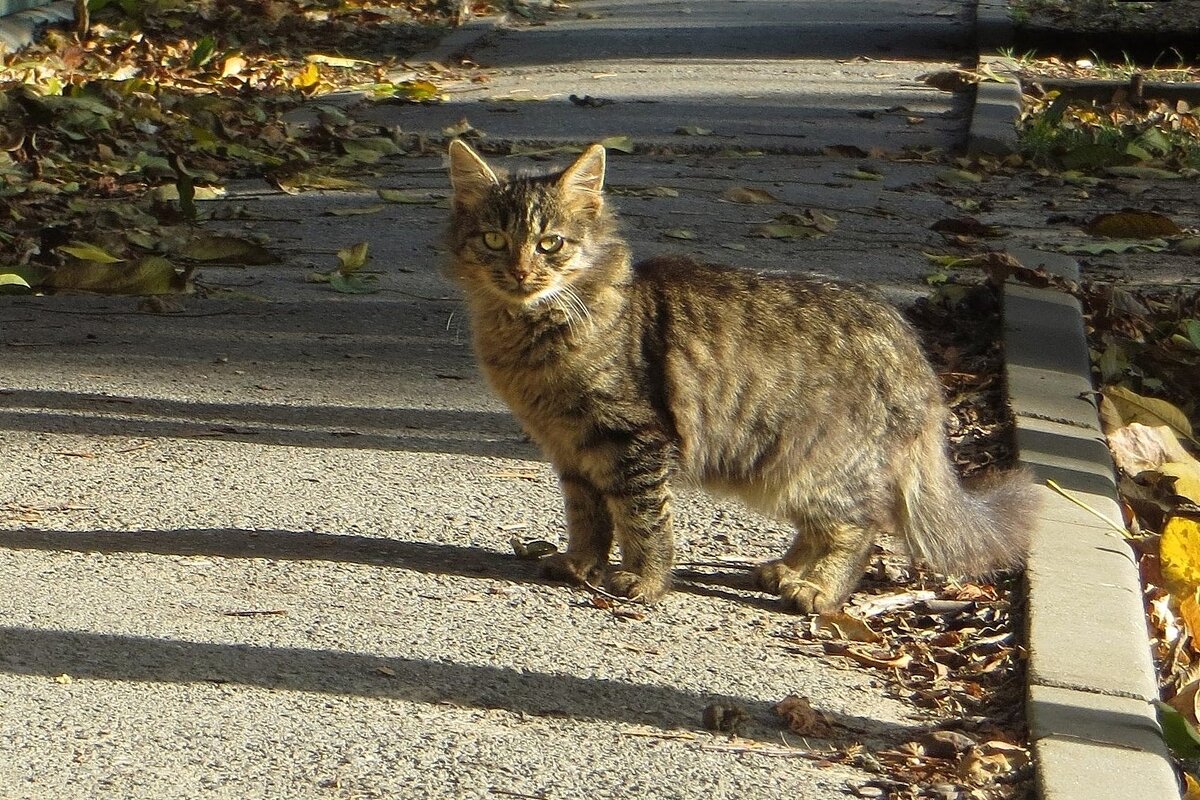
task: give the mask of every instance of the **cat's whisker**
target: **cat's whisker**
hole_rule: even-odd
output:
[[[589,308],[579,295],[569,286],[565,285],[559,290],[570,304],[576,311],[580,322],[586,322],[589,330],[594,330],[595,325]]]

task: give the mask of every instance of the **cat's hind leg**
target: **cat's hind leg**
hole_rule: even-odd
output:
[[[838,611],[861,579],[874,543],[874,537],[870,531],[856,524],[844,523],[815,524],[811,521],[796,521],[797,534],[791,546],[782,559],[766,562],[755,569],[754,578],[761,589],[779,595],[785,607],[804,613],[832,613]]]
[[[548,577],[577,584],[598,583],[603,579],[613,541],[613,523],[603,496],[595,486],[581,476],[567,473],[560,475],[560,483],[564,498],[568,535],[567,552],[550,555],[541,561],[542,573]]]

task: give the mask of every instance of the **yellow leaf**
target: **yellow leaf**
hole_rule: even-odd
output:
[[[318,67],[316,63],[310,62],[292,79],[292,85],[300,89],[310,89],[316,86],[319,81],[320,76]]]
[[[1161,466],[1160,472],[1164,475],[1175,479],[1173,489],[1174,494],[1186,499],[1193,504],[1200,505],[1200,463],[1193,458],[1186,461],[1166,463]]]
[[[225,59],[222,66],[221,77],[224,78],[239,74],[247,65],[246,59],[239,55],[232,55]]]
[[[82,261],[88,261],[103,264],[108,264],[121,262],[125,260],[113,256],[98,246],[81,242],[75,242],[71,244],[59,246],[57,249],[70,255]]]
[[[1103,397],[1112,403],[1115,410],[1124,424],[1136,422],[1152,426],[1166,425],[1176,434],[1194,441],[1192,426],[1182,410],[1165,400],[1143,396],[1121,386],[1109,386],[1102,390]]]
[[[1182,800],[1200,800],[1200,782],[1189,773],[1185,772],[1184,774],[1186,785],[1186,790]]]
[[[348,68],[363,64],[371,64],[371,62],[360,59],[350,58],[320,54],[311,54],[304,57],[307,62],[317,64],[324,64],[330,66],[337,67]]]
[[[725,191],[721,196],[726,200],[736,203],[745,204],[767,204],[779,202],[777,198],[768,191],[763,189],[750,187],[734,187]]]
[[[1160,553],[1161,569],[1166,587],[1175,597],[1185,597],[1200,588],[1200,521],[1187,516],[1176,515],[1169,518],[1164,526],[1160,542]]]
[[[337,256],[340,263],[339,270],[342,274],[347,275],[360,269],[366,264],[369,244],[366,242],[360,242],[348,248],[343,248],[337,252]]]

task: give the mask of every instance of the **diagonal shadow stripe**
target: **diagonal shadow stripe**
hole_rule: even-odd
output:
[[[665,730],[699,730],[703,707],[717,700],[742,706],[754,721],[745,734],[778,744],[782,733],[768,702],[750,698],[709,696],[667,686],[629,683],[601,677],[582,677],[487,665],[475,665],[330,650],[211,643],[85,632],[0,627],[0,673],[51,677],[66,673],[77,679],[128,681],[178,684],[213,683],[427,703],[448,703],[534,715],[647,726]],[[861,717],[833,714],[834,720],[851,731],[845,738],[860,742],[864,734],[874,739],[895,740],[918,729]]]

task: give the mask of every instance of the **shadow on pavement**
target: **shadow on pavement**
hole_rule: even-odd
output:
[[[670,687],[480,665],[441,662],[343,651],[197,642],[122,635],[0,627],[0,673],[50,677],[67,674],[76,680],[106,680],[180,684],[199,683],[232,684],[271,689],[402,700],[417,703],[446,703],[548,717],[605,721],[669,730],[698,730],[703,707],[717,700],[743,707],[754,722],[746,735],[778,745],[785,734],[775,723],[770,703],[745,698],[705,696]],[[866,737],[894,741],[914,734],[921,726],[910,727],[833,713],[834,723],[847,729],[846,742],[859,742]]]
[[[15,550],[65,551],[88,553],[140,553],[177,556],[205,556],[227,558],[260,558],[378,565],[426,573],[498,580],[568,587],[560,582],[541,578],[536,563],[481,548],[439,543],[417,542],[356,535],[303,531],[220,529],[192,529],[122,531],[0,530],[0,548]],[[676,571],[675,591],[724,600],[778,612],[778,600],[753,592],[748,573],[709,571],[681,568]]]
[[[441,453],[529,460],[542,460],[537,448],[525,438],[513,418],[506,413],[456,409],[378,408],[279,405],[266,403],[211,403],[54,391],[16,390],[0,394],[0,430],[82,434],[86,435],[220,440],[282,446]]]

